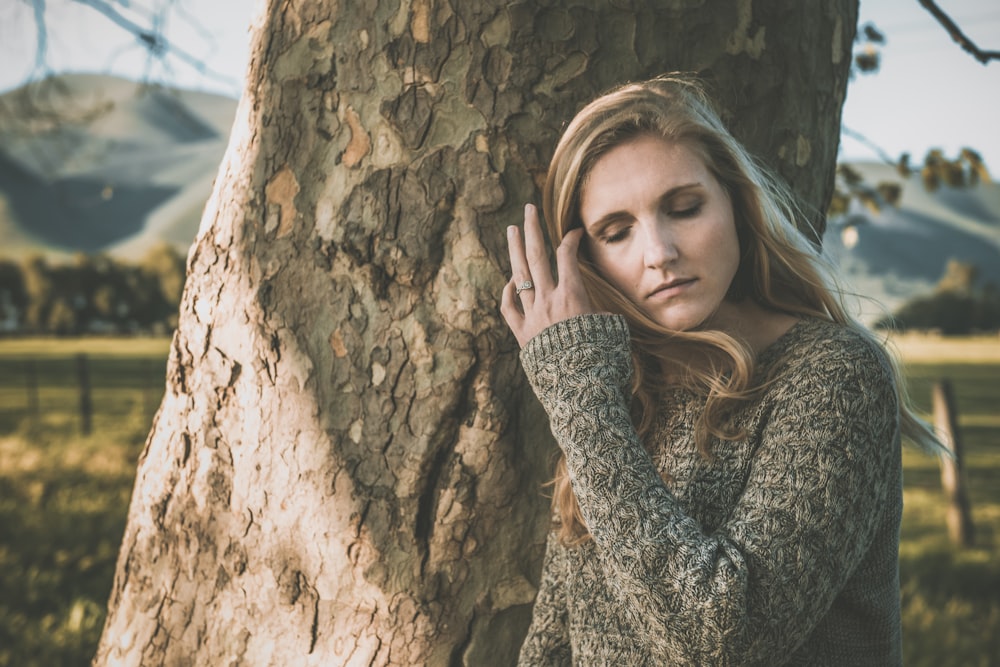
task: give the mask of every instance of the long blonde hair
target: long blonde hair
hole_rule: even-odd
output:
[[[795,223],[803,218],[790,192],[756,162],[726,129],[700,84],[684,75],[668,75],[644,82],[626,85],[596,99],[578,113],[560,139],[549,167],[543,194],[543,209],[550,237],[556,245],[569,230],[582,226],[579,210],[582,189],[594,164],[614,147],[639,136],[653,135],[693,150],[730,197],[741,250],[741,261],[727,299],[751,299],[766,309],[795,315],[823,318],[849,326],[874,341],[874,335],[847,313],[831,269]],[[727,418],[735,408],[762,387],[752,385],[755,367],[752,352],[742,342],[719,330],[671,331],[653,321],[594,268],[583,249],[579,264],[589,296],[597,309],[623,314],[629,325],[633,347],[633,418],[641,439],[652,430],[658,391],[668,381],[706,396],[706,405],[695,425],[694,439],[701,455],[711,457],[711,439],[738,440],[744,436]],[[570,545],[590,538],[569,480],[565,456],[560,457],[552,485],[560,526],[560,540]],[[889,355],[900,393],[902,435],[928,451],[941,448],[928,426],[916,417],[907,400],[898,367]]]

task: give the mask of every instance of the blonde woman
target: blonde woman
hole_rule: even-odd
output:
[[[554,482],[555,516],[530,629],[520,654],[521,665],[892,665],[900,663],[898,533],[902,507],[900,436],[932,449],[938,445],[906,405],[895,366],[875,337],[848,316],[817,252],[795,226],[800,220],[791,199],[725,129],[700,87],[689,78],[665,77],[615,90],[586,106],[570,124],[555,151],[544,192],[544,216],[556,248],[557,275],[553,277],[537,212],[527,205],[523,230],[507,230],[513,278],[503,292],[502,313],[520,344],[523,368],[546,411],[562,453]]]

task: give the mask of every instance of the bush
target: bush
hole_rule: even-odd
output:
[[[934,293],[930,295],[915,298],[905,304],[891,317],[879,320],[875,327],[902,331],[913,330],[935,330],[947,335],[966,335],[981,331],[995,331],[1000,329],[1000,293],[991,283],[980,289],[975,288],[975,282],[978,272],[974,266],[953,260],[949,264]]]
[[[106,255],[77,255],[70,263],[54,265],[41,256],[32,256],[20,264],[0,259],[0,323],[6,333],[26,333],[68,335],[87,333],[129,333],[171,330],[176,327],[178,309],[185,279],[185,259],[175,247],[164,243],[153,248],[139,265],[121,263]]]

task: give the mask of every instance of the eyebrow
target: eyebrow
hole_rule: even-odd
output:
[[[624,218],[629,218],[632,216],[626,211],[620,210],[607,213],[599,218],[590,225],[588,225],[581,220],[581,225],[587,233],[593,236],[599,235],[607,226]],[[688,190],[695,189],[701,189],[704,187],[702,183],[697,181],[676,186],[667,190],[659,197],[660,201],[668,200]]]

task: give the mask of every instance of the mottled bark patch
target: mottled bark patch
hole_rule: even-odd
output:
[[[295,206],[295,198],[299,192],[300,188],[294,173],[287,164],[269,180],[265,189],[265,194],[268,204],[266,231],[271,232],[276,231],[276,237],[281,238],[288,235],[292,231],[298,212]]]
[[[346,119],[351,132],[351,139],[342,156],[342,163],[346,166],[350,168],[356,167],[365,156],[369,153],[371,146],[371,142],[370,137],[362,125],[359,117],[353,108],[348,107],[345,113]]]

